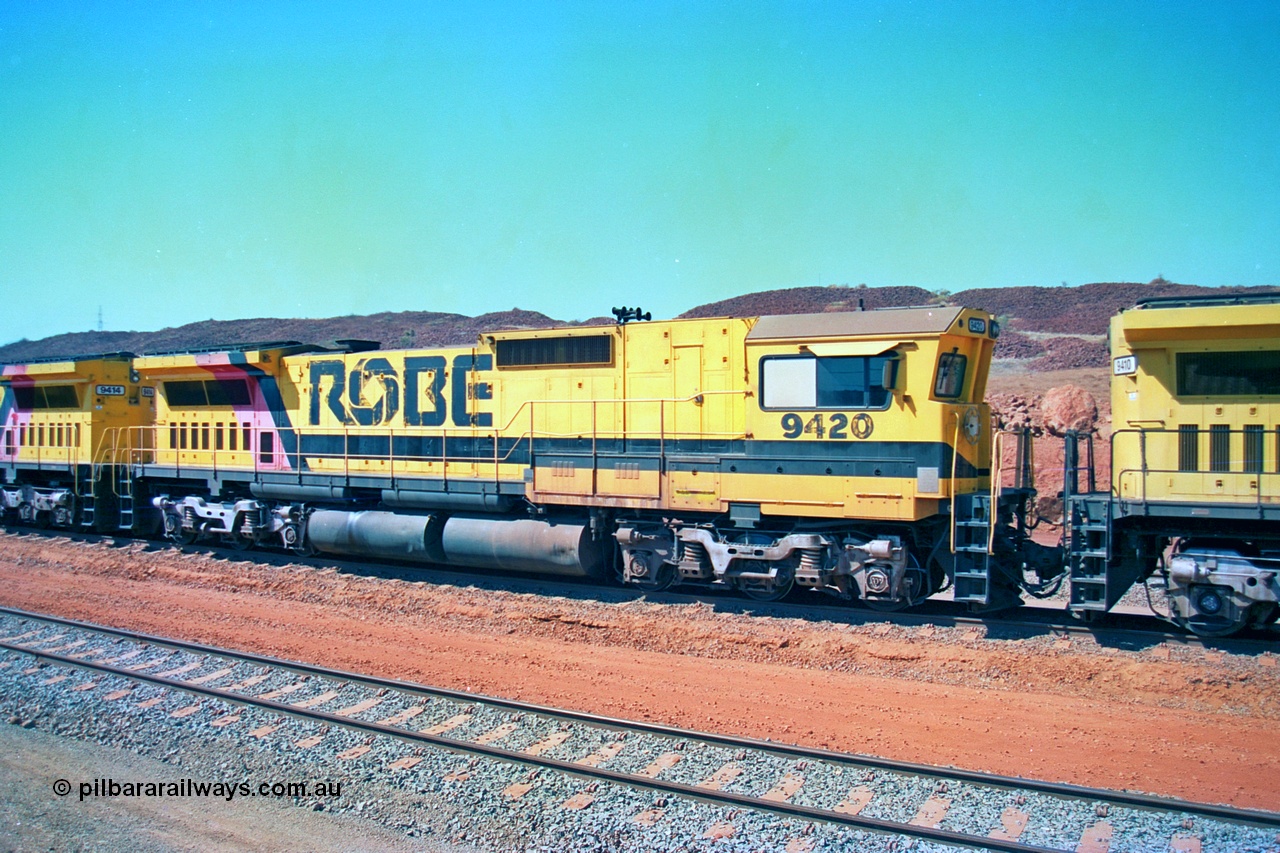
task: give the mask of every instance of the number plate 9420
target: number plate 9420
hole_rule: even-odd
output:
[[[806,420],[801,414],[789,413],[782,415],[780,423],[785,439],[797,439],[807,436],[819,439],[841,440],[850,439],[867,439],[874,431],[874,422],[870,415],[864,412],[850,416],[843,413],[815,413]]]

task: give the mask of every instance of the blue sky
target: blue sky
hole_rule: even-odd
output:
[[[1207,285],[1280,283],[1280,3],[1254,3],[571,3],[71,3],[0,0],[0,293],[0,342],[94,328],[101,305],[107,329],[153,329],[200,320],[430,310],[474,314],[520,307],[571,320],[606,314],[612,305],[641,303],[658,318],[747,291],[815,284],[918,285],[932,290],[1165,278]]]

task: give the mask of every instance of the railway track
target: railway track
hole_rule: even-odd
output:
[[[586,781],[561,808],[589,809],[603,786],[623,786],[657,795],[650,807],[619,818],[640,826],[661,821],[670,799],[695,800],[727,810],[726,827],[743,814],[769,813],[808,825],[823,824],[950,847],[1007,851],[1236,850],[1267,849],[1280,829],[1278,814],[857,756],[617,719],[378,678],[9,609],[0,609],[0,669],[17,669],[15,677],[47,689],[65,682],[80,693],[100,694],[101,703],[132,702],[153,707],[162,703],[158,695],[137,703],[140,691],[156,689],[195,697],[195,702],[169,712],[175,719],[202,713],[215,715],[210,725],[220,728],[248,724],[239,708],[344,729],[377,739],[390,739],[420,750],[445,750],[472,758],[524,765],[543,773]],[[525,797],[538,781],[509,784],[501,793],[508,801]],[[813,849],[814,839],[800,831],[786,845],[792,852]],[[50,667],[87,671],[90,680],[72,685],[68,672],[49,676]],[[250,735],[265,738],[287,724],[280,722],[259,726]],[[410,750],[391,763],[407,770],[420,760]],[[21,666],[24,656],[36,659],[36,665]]]
[[[1070,618],[1061,608],[1030,605],[1006,613],[976,615],[946,599],[935,598],[910,611],[885,612],[862,609],[846,603],[826,603],[813,593],[797,592],[789,601],[757,602],[728,593],[667,591],[658,593],[508,573],[498,570],[478,576],[447,567],[436,568],[365,560],[346,560],[330,555],[314,557],[257,550],[248,553],[230,548],[199,545],[183,547],[182,553],[199,553],[215,558],[250,561],[278,567],[298,564],[329,567],[351,574],[448,584],[465,582],[483,587],[575,597],[588,596],[613,602],[641,600],[675,604],[707,603],[728,612],[808,619],[819,618],[839,623],[975,628],[985,630],[988,637],[1027,638],[1037,636],[1095,639],[1100,645],[1139,649],[1164,643],[1191,648],[1246,655],[1257,655],[1280,650],[1280,626],[1231,638],[1204,638],[1182,631],[1148,613],[1113,611],[1106,619],[1085,623]],[[62,538],[80,542],[131,543],[137,540],[106,534],[12,528],[11,533]],[[147,546],[156,551],[176,548],[166,541],[151,541]],[[811,600],[795,599],[807,595]]]

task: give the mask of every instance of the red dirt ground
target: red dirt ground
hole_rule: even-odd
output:
[[[1280,741],[1268,734],[1280,719],[1280,673],[1274,653],[1249,658],[1163,645],[1140,653],[1099,647],[1091,640],[986,640],[981,629],[911,628],[751,616],[721,611],[709,604],[613,603],[470,587],[439,582],[402,582],[300,566],[272,567],[205,554],[81,543],[32,535],[0,534],[0,601],[5,605],[380,675],[612,715],[922,762],[1280,810]]]

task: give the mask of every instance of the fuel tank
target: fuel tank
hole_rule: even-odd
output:
[[[569,576],[603,576],[608,551],[605,544],[594,540],[587,525],[531,519],[509,519],[454,515],[444,525],[441,543],[447,563],[480,568],[494,568]]]
[[[601,577],[606,571],[608,544],[594,540],[588,525],[532,519],[457,515],[446,517],[437,513],[409,514],[381,511],[326,510],[312,512],[307,525],[309,543],[321,552],[427,563],[440,563],[484,569],[491,568],[562,576]]]

